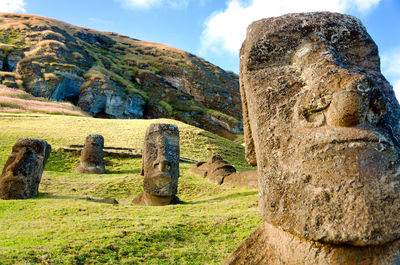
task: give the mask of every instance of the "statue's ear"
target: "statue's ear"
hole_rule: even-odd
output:
[[[246,159],[251,166],[257,166],[257,162],[256,157],[254,142],[252,134],[252,131],[249,118],[248,108],[248,104],[246,94],[243,83],[244,82],[240,81],[240,88],[242,105],[243,121],[244,137],[245,143],[245,147]],[[243,80],[242,77],[241,80]]]

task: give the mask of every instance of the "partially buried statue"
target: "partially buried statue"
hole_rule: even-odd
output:
[[[391,86],[380,72],[380,65],[377,47],[359,20],[353,17],[336,13],[320,12],[314,13],[292,14],[256,21],[248,27],[246,39],[240,51],[240,84],[243,108],[247,158],[250,163],[258,165],[259,185],[259,206],[264,222],[223,264],[399,264],[400,212],[400,132],[399,128],[400,108]]]
[[[142,158],[142,169],[141,174],[144,175],[144,192],[134,199],[133,203],[137,205],[159,206],[180,203],[179,199],[176,195],[177,191],[179,174],[179,161],[180,157],[179,142],[179,133],[177,125],[165,124],[151,124],[146,132]]]
[[[81,158],[80,162],[76,168],[74,172],[80,173],[97,174],[101,174],[105,173],[105,168],[103,160],[104,156],[104,152],[103,150],[104,144],[104,140],[103,136],[95,134],[89,134],[86,138],[83,148],[81,152]]]
[[[36,197],[38,193],[39,184],[41,180],[43,171],[51,150],[51,146],[44,140],[29,138],[21,138],[16,142],[0,176],[0,199],[24,199]]]

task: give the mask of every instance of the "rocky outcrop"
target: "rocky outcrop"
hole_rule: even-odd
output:
[[[51,151],[51,146],[44,140],[28,138],[21,138],[16,142],[0,176],[0,199],[24,199],[36,197],[38,194],[38,190],[44,168]]]
[[[264,259],[265,264],[274,263],[278,254],[287,264],[347,264],[345,257],[340,260],[321,259],[310,246],[319,243],[326,247],[326,254],[333,253],[336,258],[346,254],[359,256],[352,264],[364,264],[365,259],[377,264],[397,264],[399,259],[400,217],[400,184],[398,173],[400,166],[400,108],[391,86],[381,74],[377,47],[359,20],[350,16],[333,13],[315,13],[293,14],[256,21],[249,26],[246,39],[241,48],[241,66],[240,86],[243,100],[246,141],[249,161],[257,161],[259,172],[259,208],[265,222],[298,238],[303,242],[290,258],[279,251],[286,246],[272,247],[255,255],[250,260]],[[253,247],[242,246],[241,249],[258,248],[257,242],[271,242],[269,238],[254,242]],[[271,228],[254,237],[265,238]],[[301,255],[308,258],[301,262],[295,260]],[[228,264],[241,264],[236,258]],[[277,244],[285,244],[271,238]],[[386,252],[386,245],[392,250]],[[256,262],[245,264],[261,264]]]
[[[10,14],[0,14],[2,22],[0,26],[0,71],[14,74],[12,78],[3,82],[7,86],[22,88],[33,95],[63,101],[69,101],[95,117],[110,118],[173,118],[208,130],[233,140],[236,133],[242,131],[242,118],[238,78],[236,74],[224,71],[204,60],[186,52],[164,45],[141,41],[114,33],[100,32],[67,24],[53,19],[30,15]]]

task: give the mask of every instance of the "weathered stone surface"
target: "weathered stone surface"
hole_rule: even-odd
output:
[[[81,154],[81,160],[76,168],[75,172],[80,173],[97,174],[101,174],[105,173],[105,167],[103,162],[104,154],[103,150],[104,144],[104,140],[103,136],[95,134],[87,135]]]
[[[123,93],[114,91],[109,87],[106,89],[101,89],[102,83],[93,82],[91,86],[85,89],[85,91],[81,93],[78,103],[79,107],[90,114],[95,117],[112,118],[143,118],[144,111],[146,103],[144,99],[139,94],[133,94],[127,95]],[[112,86],[111,82],[109,85]]]
[[[253,170],[249,171],[239,172],[225,176],[223,180],[223,185],[233,186],[238,187],[246,187],[252,189],[258,189],[258,174],[257,170]]]
[[[67,72],[60,72],[60,71],[56,73],[59,77],[59,79],[56,85],[54,91],[51,96],[52,99],[57,100],[68,101],[77,104],[80,94],[80,88],[83,84],[84,83],[84,79],[76,74],[72,74]]]
[[[39,183],[40,183],[44,167],[50,154],[51,146],[44,140],[28,138],[20,138],[15,144],[12,149],[12,152],[7,161],[0,177],[0,198],[5,199],[24,199],[36,197],[38,193]]]
[[[171,196],[176,194],[177,192],[179,173],[179,160],[180,156],[179,141],[179,133],[177,125],[167,124],[155,124],[150,125],[146,132],[144,143],[142,158],[142,174],[144,177],[144,190],[152,195],[161,196]]]
[[[400,239],[380,246],[358,246],[340,245],[324,244],[313,241],[306,240],[295,236],[290,233],[281,230],[272,225],[265,222],[258,228],[240,245],[236,251],[229,256],[223,263],[225,265],[262,265],[272,264],[293,265],[349,265],[347,264],[358,265],[370,264],[377,265],[396,265],[400,264]]]
[[[198,174],[214,183],[219,185],[223,184],[225,177],[232,174],[236,172],[236,169],[226,161],[222,159],[222,157],[218,155],[214,155],[208,162],[199,162],[191,167],[191,171],[196,174]]]
[[[400,189],[399,130],[400,108],[391,86],[381,74],[377,47],[358,19],[345,15],[324,12],[318,13],[292,14],[256,21],[249,26],[240,54],[241,62],[240,81],[244,111],[246,143],[254,147],[259,171],[260,191],[259,206],[265,221],[302,238],[329,243],[357,245],[380,245],[400,238]],[[254,161],[251,148],[248,152],[250,160]]]
[[[175,195],[177,192],[179,173],[179,160],[180,156],[179,141],[179,131],[177,125],[153,123],[149,127],[146,132],[144,143],[142,158],[142,169],[141,173],[144,177],[144,193],[140,195],[133,200],[133,203],[139,205],[164,205],[169,204],[177,199]]]

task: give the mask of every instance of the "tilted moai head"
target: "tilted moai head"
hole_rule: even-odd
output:
[[[256,21],[248,27],[246,39],[240,51],[240,84],[244,111],[247,159],[258,166],[260,199],[259,204],[264,220],[291,233],[308,239],[331,243],[359,245],[373,245],[385,243],[400,237],[400,133],[399,129],[400,109],[391,86],[381,74],[377,47],[359,20],[347,15],[323,12],[319,13],[292,14]]]
[[[104,140],[103,136],[95,134],[89,134],[86,138],[81,154],[81,160],[76,169],[77,174],[78,173],[101,174],[105,173],[105,169],[103,161],[104,155],[103,149],[104,145]]]
[[[16,142],[0,176],[0,198],[5,199],[25,199],[37,196],[39,186],[44,168],[51,151],[51,146],[44,140],[28,138],[21,138]]]
[[[177,192],[179,173],[179,160],[180,156],[179,143],[179,133],[177,125],[165,124],[151,124],[147,130],[145,136],[142,160],[142,175],[144,175],[144,190],[151,195],[160,196],[171,196],[176,194]]]

